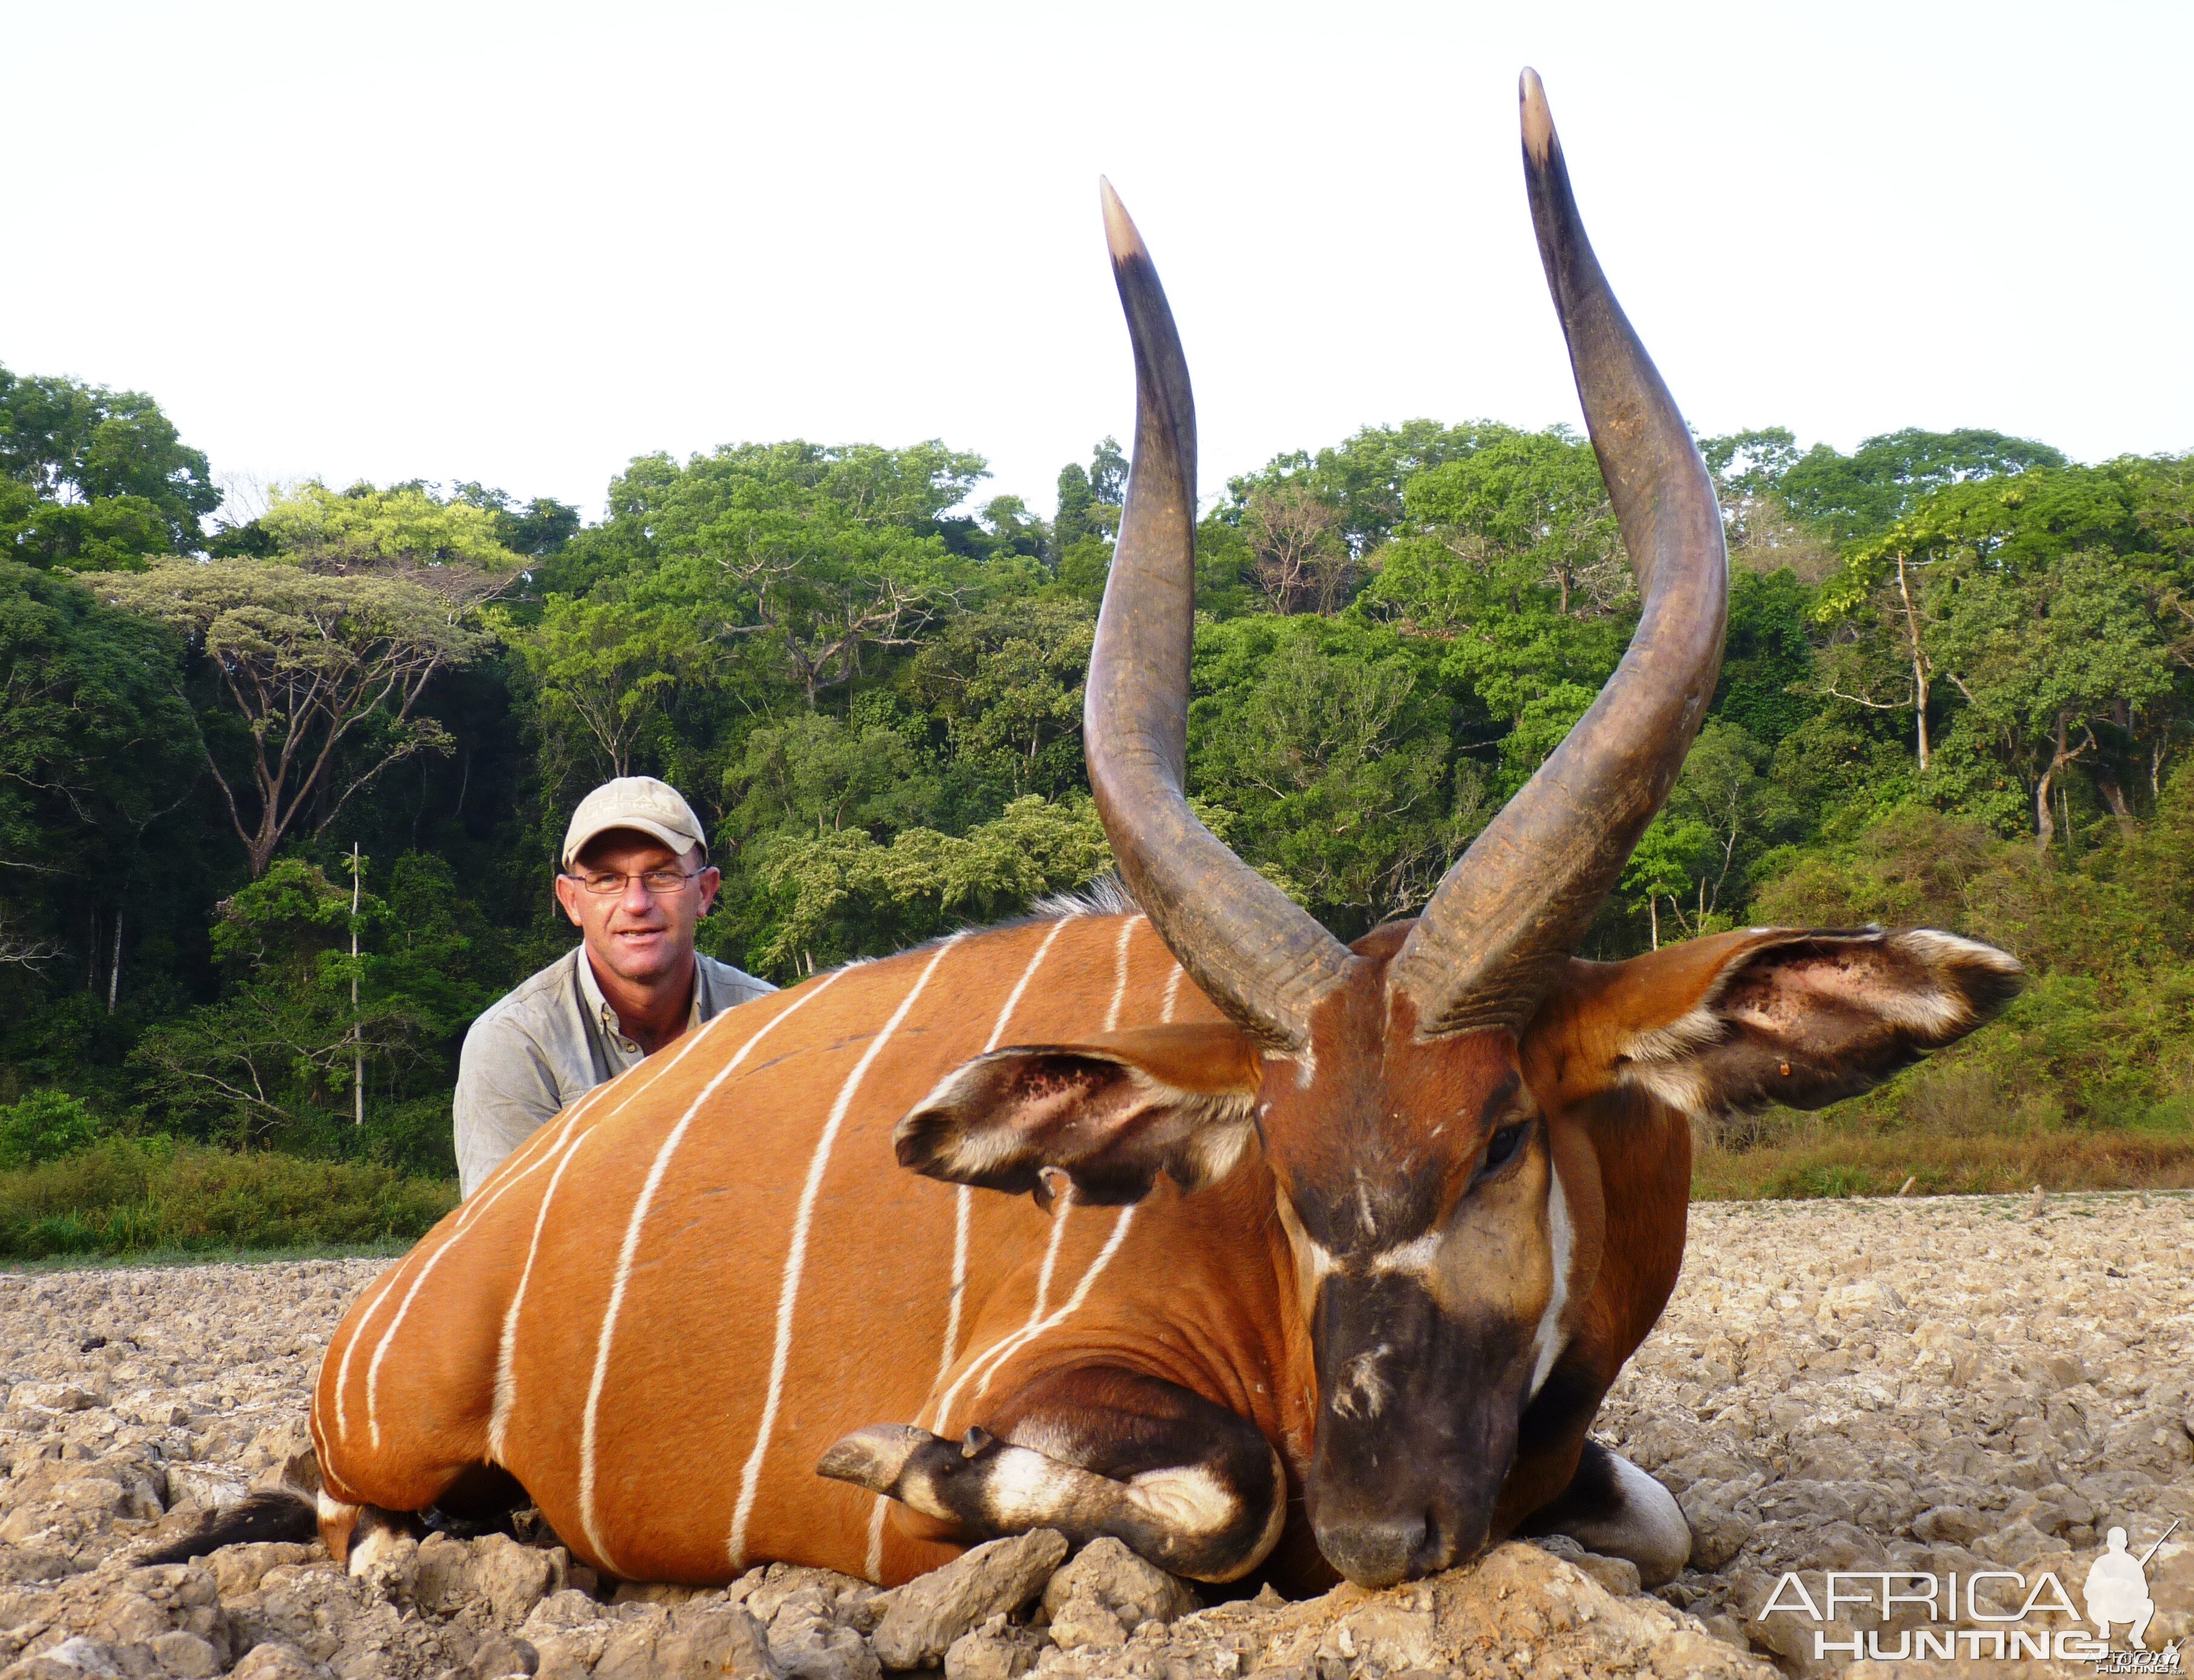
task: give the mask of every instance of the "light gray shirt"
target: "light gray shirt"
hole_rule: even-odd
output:
[[[624,1035],[619,1018],[604,995],[581,945],[520,983],[475,1020],[463,1043],[454,1101],[454,1127],[462,1194],[468,1196],[531,1132],[587,1092],[644,1059],[639,1043]],[[697,951],[697,974],[689,1030],[738,1004],[777,989],[772,984]]]

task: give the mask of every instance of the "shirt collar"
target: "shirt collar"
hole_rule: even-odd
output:
[[[606,1035],[619,1046],[637,1054],[639,1045],[626,1034],[617,1014],[601,989],[583,943],[575,954],[580,987],[589,1015],[600,1023]],[[702,1023],[703,989],[707,979],[697,952],[693,988],[688,1022],[688,1031]]]

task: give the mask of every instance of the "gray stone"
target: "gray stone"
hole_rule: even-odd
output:
[[[26,1407],[50,1412],[72,1413],[106,1406],[105,1396],[66,1381],[46,1382],[28,1382],[17,1385],[9,1392],[8,1403],[10,1408]]]
[[[193,1633],[177,1629],[158,1636],[149,1642],[151,1648],[168,1673],[184,1680],[205,1680],[220,1673],[223,1666],[221,1655],[210,1642]]]
[[[1016,1680],[1035,1668],[1048,1643],[1043,1634],[1033,1629],[1015,1626],[1001,1614],[955,1641],[945,1654],[944,1667],[945,1680]]]
[[[1934,1506],[1921,1512],[1912,1522],[1912,1531],[1917,1538],[1928,1542],[1967,1545],[1990,1531],[1990,1523],[1977,1512],[1960,1506]]]
[[[940,1568],[899,1587],[874,1636],[875,1654],[884,1666],[897,1668],[929,1667],[940,1662],[955,1641],[998,1614],[1012,1614],[1035,1597],[1068,1554],[1066,1538],[1054,1530],[1042,1529],[977,1545]]]
[[[1618,1597],[1635,1596],[1642,1591],[1640,1573],[1637,1565],[1629,1560],[1586,1551],[1572,1560],[1575,1566],[1594,1579],[1607,1591]]]
[[[577,1590],[564,1589],[545,1597],[531,1612],[520,1630],[520,1636],[538,1645],[543,1637],[606,1620],[606,1608]]]
[[[282,1643],[268,1643],[255,1646],[232,1671],[231,1680],[320,1680],[326,1671],[294,1647]]]
[[[881,1670],[878,1656],[864,1637],[850,1627],[841,1626],[807,1605],[796,1601],[782,1606],[768,1625],[767,1650],[778,1671],[801,1680],[879,1680]]]
[[[528,1642],[493,1635],[480,1644],[459,1671],[463,1680],[509,1680],[512,1676],[536,1676],[540,1667],[539,1652]]]
[[[568,1565],[561,1549],[542,1552],[522,1545],[505,1534],[491,1534],[474,1541],[464,1577],[465,1590],[485,1597],[497,1620],[508,1626],[521,1625],[541,1599],[562,1588]]]
[[[679,1607],[671,1612],[669,1633],[659,1642],[658,1654],[664,1659],[665,1671],[697,1680],[704,1676],[765,1677],[772,1680],[781,1672],[773,1661],[774,1647],[761,1626],[742,1606],[698,1603]]]
[[[715,1677],[736,1677],[736,1680],[780,1680],[781,1671],[772,1661],[765,1630],[740,1606],[696,1602],[669,1610],[650,1605],[635,1606],[629,1618],[611,1631],[591,1671],[594,1680],[715,1680]],[[561,1654],[543,1649],[541,1676],[552,1680],[561,1668]]]
[[[165,1477],[169,1504],[180,1504],[187,1500],[207,1511],[223,1509],[240,1502],[249,1490],[244,1476],[225,1467],[187,1463],[168,1465]]]
[[[120,1664],[118,1654],[109,1645],[78,1635],[0,1671],[0,1680],[127,1680],[127,1671]]]
[[[450,1614],[458,1609],[468,1592],[468,1576],[473,1562],[473,1552],[465,1544],[445,1534],[431,1534],[420,1542],[413,1563],[411,1594],[412,1603],[422,1610],[434,1614]]]
[[[1196,1597],[1185,1584],[1139,1557],[1117,1539],[1103,1536],[1084,1547],[1071,1563],[1054,1574],[1043,1590],[1042,1602],[1054,1643],[1064,1649],[1123,1643],[1128,1635],[1146,1622],[1169,1623],[1198,1607]]]
[[[873,1632],[887,1609],[892,1598],[869,1581],[824,1568],[776,1563],[750,1573],[726,1591],[727,1602],[742,1603],[763,1624],[772,1626],[785,1604],[801,1603],[829,1620],[866,1635]]]
[[[225,1547],[202,1560],[214,1574],[218,1596],[222,1598],[237,1597],[256,1590],[267,1573],[276,1568],[303,1562],[318,1553],[316,1545],[293,1542],[258,1542]]]

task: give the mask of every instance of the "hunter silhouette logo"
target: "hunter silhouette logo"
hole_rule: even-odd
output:
[[[2032,1578],[2016,1569],[1986,1569],[1939,1577],[1921,1571],[1829,1571],[1823,1578],[1819,1600],[1796,1572],[1785,1572],[1753,1619],[1787,1614],[1812,1622],[1815,1661],[1837,1655],[1893,1661],[1915,1659],[2089,1660],[2099,1673],[2180,1673],[2176,1641],[2152,1650],[2144,1640],[2157,1608],[2149,1594],[2145,1568],[2180,1524],[2175,1521],[2142,1552],[2130,1551],[2126,1528],[2113,1526],[2082,1585],[2088,1628],[2057,1574],[2047,1570]],[[1858,1611],[1885,1625],[1864,1631],[1839,1623],[1845,1610]],[[2110,1643],[2114,1626],[2126,1629],[2128,1648],[2114,1650]],[[1901,1615],[1906,1622],[1887,1643],[1883,1629]],[[1923,1614],[1925,1626],[1910,1620],[1913,1611]]]
[[[2147,1591],[2145,1568],[2180,1523],[2176,1521],[2137,1558],[2128,1551],[2127,1530],[2115,1525],[2106,1532],[2106,1550],[2091,1566],[2082,1590],[2089,1620],[2095,1625],[2103,1641],[2109,1642],[2113,1624],[2128,1625],[2129,1646],[2137,1650],[2147,1650],[2143,1637],[2156,1609]]]

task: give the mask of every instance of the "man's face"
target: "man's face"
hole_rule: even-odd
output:
[[[698,846],[681,856],[651,837],[629,830],[613,830],[599,836],[580,854],[571,870],[555,878],[556,896],[569,917],[581,927],[589,956],[601,968],[633,984],[649,984],[684,973],[692,956],[697,920],[711,904],[720,885],[720,871],[704,866]],[[651,893],[639,877],[651,871],[675,871],[688,876],[673,892]],[[587,878],[623,875],[622,889],[610,894],[587,891]]]

